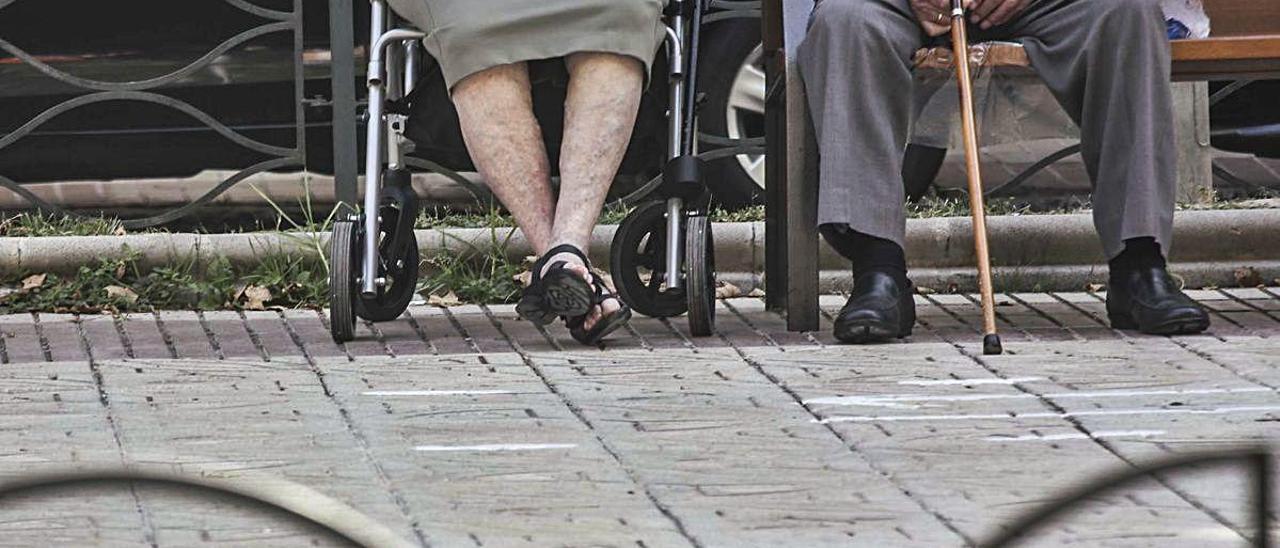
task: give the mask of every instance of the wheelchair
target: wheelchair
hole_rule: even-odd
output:
[[[357,317],[374,323],[398,318],[413,299],[417,285],[419,254],[414,228],[419,206],[406,161],[415,144],[405,136],[408,108],[403,104],[421,80],[424,54],[420,43],[426,33],[412,29],[391,27],[395,19],[384,0],[371,0],[371,29],[367,71],[368,109],[363,205],[359,210],[335,220],[330,245],[330,333],[337,343],[353,340]],[[703,180],[703,162],[696,157],[697,54],[706,0],[670,0],[667,9],[666,51],[669,69],[668,144],[662,179],[649,201],[637,207],[621,222],[613,240],[609,264],[618,295],[639,313],[654,317],[673,317],[687,312],[691,335],[708,337],[714,329],[715,281],[712,233],[708,215],[712,196]]]

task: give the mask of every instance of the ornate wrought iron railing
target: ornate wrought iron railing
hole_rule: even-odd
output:
[[[54,80],[88,92],[48,108],[15,130],[0,136],[0,151],[12,145],[60,115],[94,104],[115,101],[145,102],[163,106],[185,114],[237,145],[269,157],[236,172],[188,203],[152,216],[123,221],[125,228],[137,228],[160,225],[179,219],[211,201],[232,187],[253,175],[270,170],[304,167],[306,145],[303,59],[303,0],[293,0],[292,12],[263,8],[246,0],[220,0],[231,6],[264,21],[260,25],[243,31],[219,44],[197,59],[170,73],[142,80],[114,82],[83,78],[58,69],[0,37],[0,50]],[[293,146],[280,146],[262,142],[240,133],[188,102],[160,93],[160,89],[178,82],[210,66],[222,55],[255,39],[275,33],[292,33],[295,122],[296,137]],[[79,215],[43,199],[19,183],[0,173],[0,187],[17,194],[41,211],[64,215]],[[17,1],[0,0],[0,12]]]

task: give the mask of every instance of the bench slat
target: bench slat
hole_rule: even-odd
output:
[[[1234,36],[1172,41],[1173,80],[1221,80],[1250,77],[1255,78],[1280,77],[1280,36]],[[971,56],[975,65],[1003,70],[1029,69],[1030,63],[1021,45],[1010,42],[993,42],[971,45]],[[918,50],[912,62],[918,70],[952,70],[954,57],[948,47],[935,47]]]

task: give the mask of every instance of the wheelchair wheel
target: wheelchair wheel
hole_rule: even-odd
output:
[[[610,257],[611,274],[619,296],[636,311],[647,316],[661,318],[677,316],[688,310],[683,291],[668,291],[664,289],[666,241],[666,203],[661,201],[653,201],[641,205],[620,224],[612,242]]]
[[[356,272],[359,267],[357,255],[356,221],[342,220],[334,223],[330,244],[329,294],[330,316],[330,331],[335,342],[343,343],[354,339],[356,295]]]
[[[702,337],[713,335],[715,316],[715,290],[714,247],[710,219],[705,215],[687,216],[687,229],[685,233],[685,250],[684,257],[686,294],[690,331],[693,336]]]
[[[404,312],[415,295],[418,278],[419,252],[415,234],[412,229],[412,221],[416,215],[416,200],[405,196],[405,186],[389,185],[384,190],[383,204],[379,212],[381,219],[378,239],[379,261],[378,275],[385,279],[385,284],[378,287],[376,294],[372,297],[359,294],[355,310],[358,317],[374,322],[393,321]],[[407,214],[409,222],[402,222]]]

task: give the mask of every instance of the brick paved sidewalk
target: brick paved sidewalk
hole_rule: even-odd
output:
[[[329,339],[326,314],[312,310],[184,312],[163,311],[154,314],[104,315],[39,314],[0,316],[0,364],[97,360],[191,358],[222,360],[256,358],[264,361],[293,356],[306,358],[435,355],[525,351],[537,352],[580,348],[560,327],[551,327],[526,338],[535,329],[518,321],[511,306],[459,306],[446,309],[414,305],[399,321],[377,324],[362,322],[357,327],[357,340],[340,346]],[[782,318],[764,311],[759,299],[732,299],[721,304],[717,336],[699,339],[690,338],[683,318],[661,320],[639,317],[604,343],[602,349],[721,348],[736,346],[835,345],[828,330],[832,317],[844,300],[833,295],[822,298],[824,331],[816,333],[786,333]],[[1123,340],[1148,337],[1109,329],[1102,304],[1106,294],[1066,293],[1001,294],[998,299],[998,326],[1016,354],[1018,341]],[[1191,291],[1191,295],[1212,311],[1213,327],[1207,336],[1220,340],[1229,336],[1269,337],[1280,333],[1280,288]],[[921,318],[909,342],[972,342],[980,312],[974,295],[942,295],[916,296]]]
[[[166,463],[180,471],[231,477],[265,474],[306,485],[351,505],[411,541],[440,546],[970,546],[1062,490],[1099,473],[1161,456],[1274,441],[1280,433],[1280,290],[1193,291],[1214,315],[1211,333],[1179,338],[1146,336],[1107,328],[1100,294],[1013,294],[999,297],[1007,356],[981,357],[977,301],[961,294],[920,297],[920,323],[908,342],[866,347],[835,346],[828,333],[787,333],[782,319],[753,298],[721,302],[716,337],[691,339],[681,318],[665,321],[639,318],[602,350],[578,347],[559,326],[543,331],[516,319],[512,307],[414,307],[399,321],[361,326],[357,342],[334,345],[317,311],[168,313],[121,316],[28,315],[0,317],[0,479],[85,464]],[[336,545],[329,533],[285,514],[163,486],[98,484],[29,492],[0,505],[0,545]],[[1222,469],[1160,478],[1098,499],[1037,536],[1037,545],[1237,546],[1255,535],[1244,507],[1248,491],[1238,470]],[[823,298],[827,326],[842,298]]]

